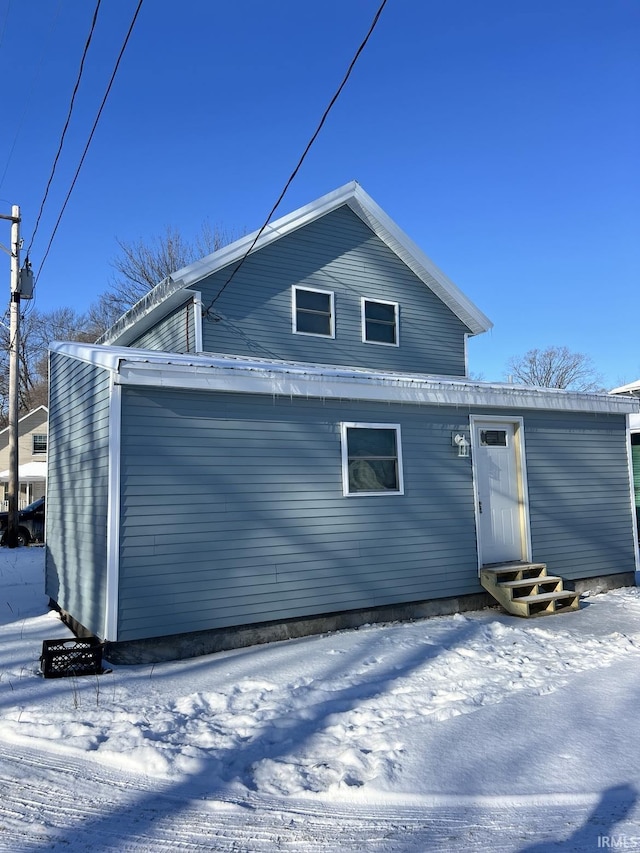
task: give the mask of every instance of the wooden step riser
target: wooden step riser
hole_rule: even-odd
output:
[[[540,603],[532,602],[528,603],[528,616],[531,617],[556,613],[575,611],[579,609],[579,596],[575,595],[568,598],[558,599]]]
[[[516,588],[502,587],[506,593],[510,595],[513,600],[531,595],[553,592],[565,592],[561,581],[559,582],[543,583],[537,583],[530,585]]]

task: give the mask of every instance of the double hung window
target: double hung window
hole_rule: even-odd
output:
[[[374,495],[394,493],[403,494],[403,483],[400,426],[387,424],[343,423],[341,427],[343,484],[343,495]]]
[[[313,335],[333,338],[335,334],[334,305],[334,292],[294,286],[292,294],[292,309],[293,329],[294,333]]]
[[[32,439],[32,450],[33,454],[42,454],[46,453],[47,449],[47,434],[33,434]]]
[[[361,302],[362,320],[362,338],[364,342],[394,346],[398,346],[398,303],[393,302],[379,301],[362,298]]]

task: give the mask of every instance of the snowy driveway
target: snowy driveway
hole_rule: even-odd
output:
[[[42,591],[43,549],[0,550],[0,851],[136,851],[203,850],[272,851],[492,851],[595,850],[615,846],[640,850],[640,597],[635,587],[585,599],[580,612],[525,621],[492,610],[302,639],[154,666],[119,667],[101,677],[43,680],[37,672],[42,640],[71,635],[47,607]]]

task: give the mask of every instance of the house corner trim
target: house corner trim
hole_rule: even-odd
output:
[[[103,632],[105,641],[117,642],[118,638],[119,565],[120,509],[120,455],[121,433],[121,405],[122,387],[114,382],[113,375],[111,381],[109,408],[109,450],[108,473],[107,536],[106,606]]]

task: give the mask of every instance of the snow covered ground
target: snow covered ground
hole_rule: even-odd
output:
[[[403,624],[376,626],[152,666],[117,667],[102,676],[46,680],[38,673],[42,640],[72,636],[47,606],[43,590],[43,548],[0,550],[0,851],[148,851],[365,851],[369,853],[441,851],[582,851],[608,849],[640,850],[640,590],[632,588],[586,598],[579,612],[522,621],[492,610]]]

